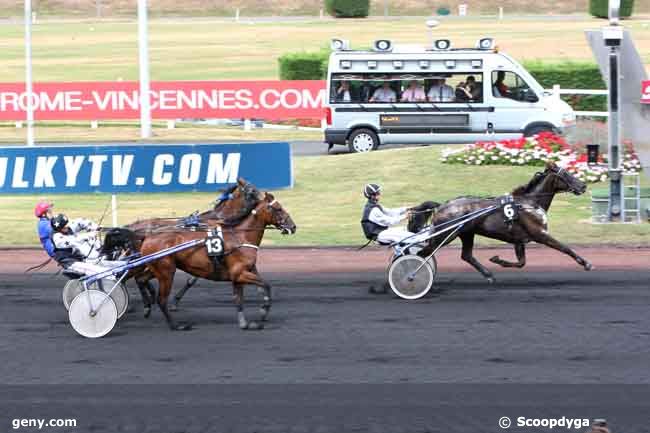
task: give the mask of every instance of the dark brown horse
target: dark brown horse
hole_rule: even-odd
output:
[[[470,264],[491,282],[495,281],[493,274],[480,263],[473,255],[474,237],[479,235],[513,244],[518,262],[510,262],[495,256],[489,260],[503,267],[513,267],[522,268],[525,264],[525,244],[532,241],[545,245],[569,255],[586,270],[591,270],[592,266],[588,261],[578,255],[570,248],[554,238],[548,233],[547,214],[556,193],[571,192],[577,196],[586,192],[586,185],[565,170],[559,167],[554,162],[548,162],[543,173],[537,173],[529,183],[512,190],[513,204],[518,210],[518,218],[511,222],[506,221],[503,212],[497,211],[467,223],[453,236],[446,240],[447,244],[458,236],[462,243],[461,258]],[[432,223],[436,226],[463,216],[475,211],[499,204],[499,198],[460,197],[444,203],[435,209],[432,216]],[[432,240],[418,255],[425,256],[429,254],[445,240],[445,236]],[[415,232],[422,227],[411,227]]]
[[[232,225],[236,224],[246,217],[259,202],[261,194],[254,185],[247,182],[243,178],[239,178],[236,184],[226,189],[222,195],[223,199],[219,200],[213,209],[198,214],[195,220],[199,225],[208,226],[224,223]],[[125,253],[130,254],[138,252],[142,242],[146,237],[155,233],[173,230],[184,223],[182,218],[154,218],[137,221],[124,227],[127,233],[122,232],[121,229],[110,230],[106,235],[103,244],[101,254],[115,256]],[[130,273],[129,278],[134,278],[141,294],[144,307],[144,317],[149,317],[152,305],[156,298],[156,293],[151,283],[153,276],[145,267],[135,268]],[[175,295],[176,302],[179,302],[183,295],[197,282],[198,278],[192,277],[186,281],[184,287]]]
[[[286,234],[295,233],[296,225],[288,214],[271,194],[267,193],[257,206],[238,225],[222,225],[224,241],[224,255],[217,263],[207,255],[207,248],[203,245],[178,252],[146,265],[159,283],[158,303],[171,329],[189,330],[192,325],[180,325],[175,322],[168,309],[168,300],[176,270],[180,269],[191,275],[215,281],[231,281],[233,285],[234,299],[237,309],[240,329],[263,329],[263,324],[246,320],[243,309],[244,299],[243,287],[248,283],[262,288],[264,292],[264,300],[261,310],[261,321],[265,321],[271,306],[271,286],[260,275],[256,268],[257,252],[267,226],[273,225]],[[140,251],[144,256],[191,240],[205,238],[207,232],[191,231],[178,231],[151,235],[144,239]]]

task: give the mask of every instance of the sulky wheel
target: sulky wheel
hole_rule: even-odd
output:
[[[389,270],[388,278],[391,288],[396,295],[404,299],[411,300],[418,299],[424,296],[431,288],[433,284],[434,272],[429,263],[422,258],[416,255],[405,255],[397,259],[391,263]]]
[[[126,312],[128,308],[129,304],[129,295],[127,290],[124,284],[120,283],[110,294],[110,296],[113,300],[117,309],[118,313],[118,318],[121,318]],[[99,286],[104,292],[108,293],[112,289],[116,282],[114,279],[104,278],[98,281]]]
[[[70,305],[69,314],[69,321],[74,330],[81,335],[88,338],[99,338],[109,333],[116,324],[118,315],[116,306],[111,297],[99,290],[87,290],[76,296]]]
[[[83,285],[80,280],[76,279],[72,279],[67,282],[63,289],[62,296],[64,305],[67,311],[69,309],[71,304],[74,299],[79,293],[83,292]]]

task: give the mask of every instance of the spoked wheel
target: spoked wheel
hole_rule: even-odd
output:
[[[428,293],[432,286],[435,272],[428,261],[416,255],[406,255],[398,258],[390,264],[388,278],[391,288],[396,295],[404,299],[410,300],[419,299]]]
[[[129,295],[125,285],[120,283],[112,292],[110,295],[114,302],[118,312],[118,318],[121,318],[126,312],[128,308],[129,304]],[[107,278],[102,278],[98,283],[101,290],[107,293],[112,289],[115,284],[115,280]]]
[[[112,330],[116,323],[118,318],[117,309],[113,300],[104,292],[97,290],[87,290],[77,295],[70,305],[69,314],[69,321],[74,330],[81,335],[88,338],[98,338],[107,334]]]
[[[83,292],[83,284],[77,279],[73,279],[68,281],[64,287],[62,294],[63,302],[66,310],[69,310],[71,304],[74,299],[79,293]]]

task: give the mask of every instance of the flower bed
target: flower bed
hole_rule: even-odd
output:
[[[553,161],[573,174],[582,181],[590,182],[606,181],[608,176],[607,160],[606,155],[601,155],[598,164],[592,165],[587,164],[587,156],[584,146],[578,145],[571,146],[563,137],[548,132],[544,132],[534,136],[496,142],[492,141],[470,144],[461,149],[443,149],[441,162],[453,164],[482,165],[543,166],[548,160]],[[630,143],[625,143],[623,166],[624,171],[630,173],[636,173],[640,171],[641,165]]]

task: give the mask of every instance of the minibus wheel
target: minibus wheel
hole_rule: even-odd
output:
[[[531,137],[543,132],[548,132],[557,133],[557,130],[551,125],[535,125],[527,127],[524,131],[524,136],[527,137]]]
[[[357,153],[369,152],[373,150],[376,150],[379,145],[379,139],[376,133],[369,129],[361,128],[363,129],[358,129],[352,132],[348,140],[348,145],[350,152]]]

